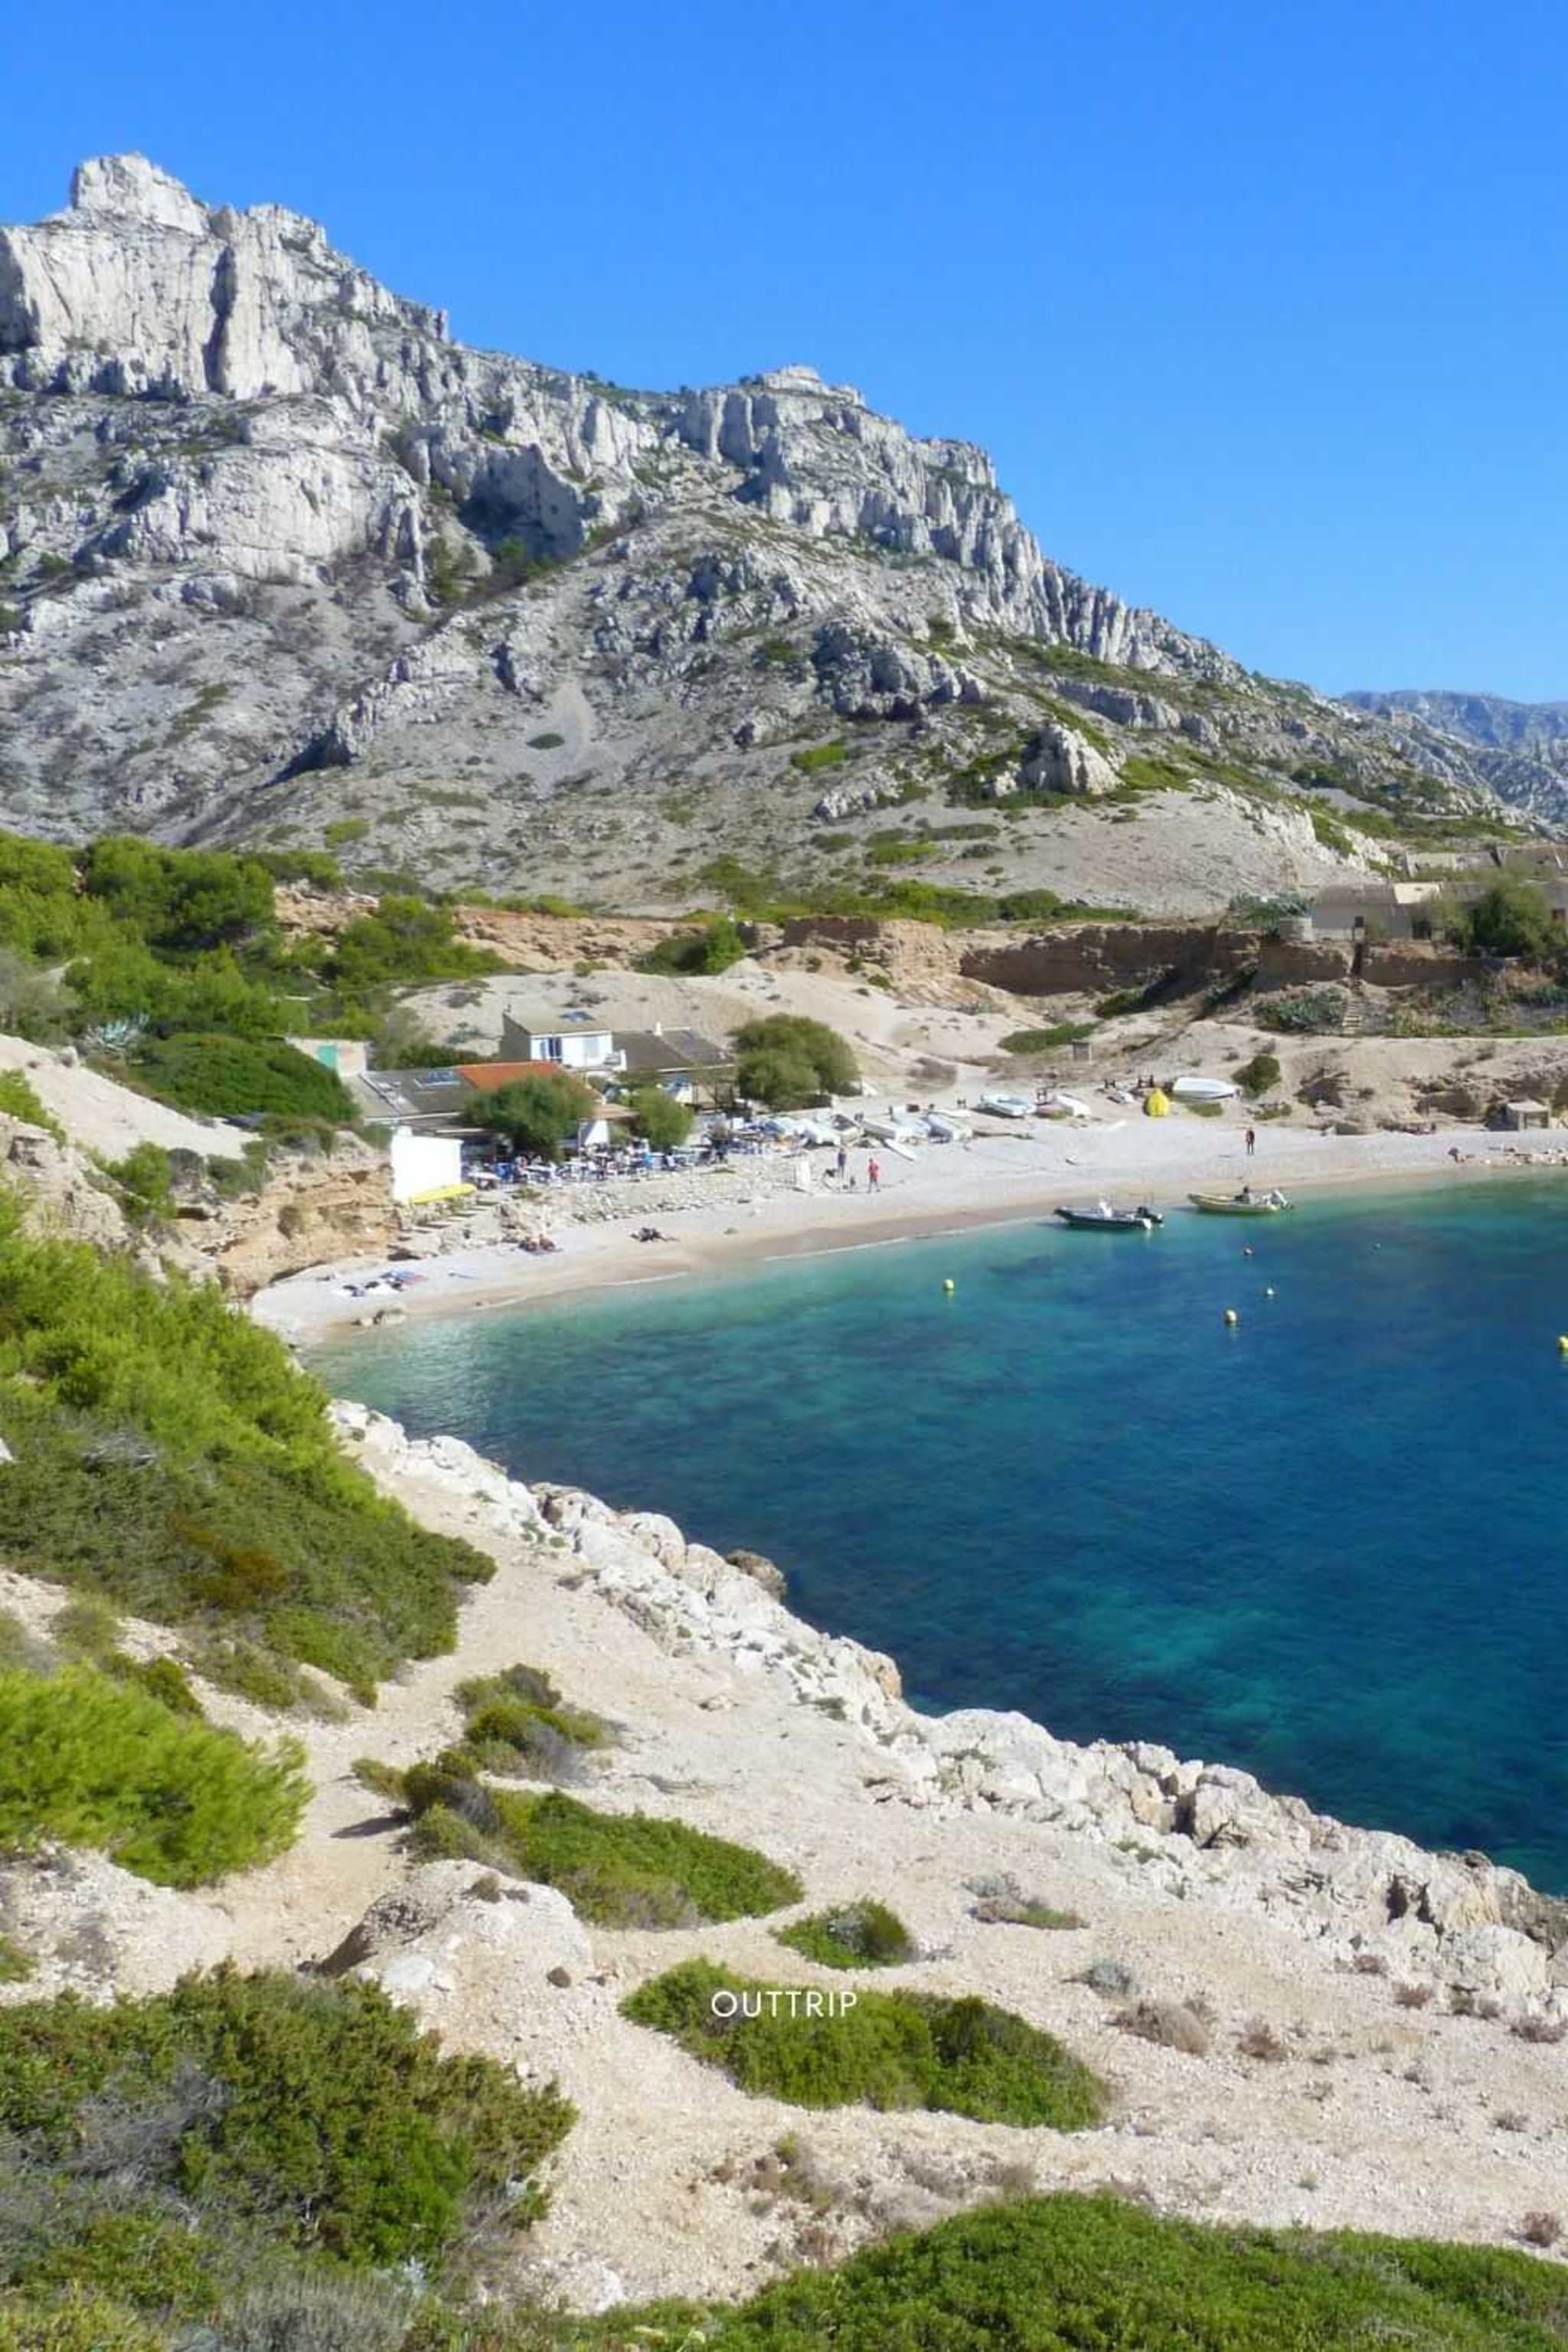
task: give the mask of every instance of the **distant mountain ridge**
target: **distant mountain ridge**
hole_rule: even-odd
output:
[[[1556,826],[1568,824],[1568,699],[1534,703],[1521,702],[1486,693],[1428,689],[1357,690],[1342,698],[1348,706],[1394,723],[1406,717],[1468,746],[1479,774],[1509,804]]]
[[[1478,757],[1457,737],[1401,713],[1392,724],[1302,688],[1257,677],[1219,648],[1079,577],[1042,552],[973,444],[913,436],[808,367],[783,367],[721,387],[644,393],[454,342],[445,312],[395,297],[292,211],[208,205],[140,155],[84,163],[66,212],[0,234],[0,821],[67,836],[126,825],[164,837],[335,847],[361,872],[400,870],[444,887],[562,890],[629,907],[726,894],[710,875],[738,861],[801,887],[861,888],[889,863],[969,890],[1033,887],[1160,908],[1223,906],[1233,894],[1313,884],[1384,855],[1389,820],[1501,814]]]

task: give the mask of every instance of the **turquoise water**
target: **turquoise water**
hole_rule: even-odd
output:
[[[1512,1862],[1547,1887],[1568,1889],[1568,1747],[1561,1727],[1568,1651],[1568,1363],[1555,1349],[1568,1324],[1568,1187],[1517,1184],[1314,1202],[1264,1226],[1181,1215],[1147,1239],[1014,1227],[623,1291],[551,1310],[480,1314],[357,1338],[312,1360],[326,1381],[425,1432],[456,1430],[523,1475],[580,1485],[621,1506],[660,1509],[720,1549],[745,1543],[779,1559],[801,1614],[896,1654],[918,1705],[1015,1706],[1073,1739],[1143,1738],[1243,1767],[1340,1816]]]

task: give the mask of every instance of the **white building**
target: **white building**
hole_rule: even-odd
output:
[[[458,1196],[472,1189],[462,1178],[462,1140],[456,1135],[423,1132],[401,1126],[393,1129],[389,1140],[393,1198],[401,1206]]]
[[[616,1073],[625,1067],[625,1055],[617,1049],[613,1032],[573,1022],[569,1016],[560,1016],[552,1026],[522,1020],[507,1012],[503,1016],[500,1054],[502,1059],[553,1065],[581,1072]]]

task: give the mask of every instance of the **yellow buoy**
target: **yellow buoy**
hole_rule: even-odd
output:
[[[1568,1355],[1568,1335],[1560,1335],[1557,1343],[1560,1354]]]
[[[944,1292],[949,1295],[954,1294],[955,1288],[955,1284],[952,1278],[944,1278],[943,1286]]]
[[[1236,1309],[1227,1307],[1224,1312],[1224,1320],[1227,1327],[1234,1327],[1237,1325],[1239,1318]]]

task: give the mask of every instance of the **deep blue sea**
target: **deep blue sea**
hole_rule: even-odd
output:
[[[547,1309],[481,1313],[358,1337],[311,1359],[323,1379],[426,1433],[457,1431],[524,1476],[578,1484],[621,1506],[658,1509],[721,1550],[745,1543],[781,1562],[798,1612],[897,1655],[917,1705],[1015,1706],[1073,1739],[1143,1738],[1237,1766],[1339,1816],[1513,1863],[1547,1888],[1568,1891],[1568,1189],[1559,1181],[1314,1201],[1264,1224],[1174,1216],[1153,1236],[1072,1234],[1033,1224],[767,1265],[721,1277],[636,1287]]]

